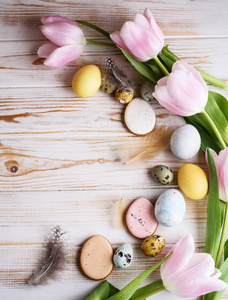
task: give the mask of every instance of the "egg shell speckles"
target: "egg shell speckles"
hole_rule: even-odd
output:
[[[194,157],[198,152],[200,148],[201,143],[201,139],[199,133],[195,127],[189,124],[185,124],[174,131],[171,137],[170,142],[170,148],[172,152],[177,158],[182,159],[189,159]]]
[[[155,205],[155,215],[159,223],[167,227],[172,227],[180,223],[184,217],[186,208],[184,196],[177,190],[175,189],[169,189],[161,194],[158,198]]]
[[[137,135],[145,135],[150,133],[155,128],[156,122],[156,116],[154,111],[151,105],[146,101],[140,98],[134,98],[127,106],[125,110],[124,117],[124,121],[126,126],[129,130],[131,132]]]
[[[128,229],[132,235],[138,238],[143,239],[151,235],[156,231],[158,223],[155,217],[153,204],[147,199],[141,197],[134,201],[130,206],[127,211],[126,216],[126,224],[128,228]]]
[[[166,242],[164,238],[162,236],[158,235],[152,235],[148,237],[142,242],[141,248],[143,252],[146,256],[150,256],[153,257],[161,253],[165,246]]]
[[[131,265],[133,258],[133,250],[131,245],[129,244],[122,244],[115,252],[113,256],[113,261],[116,267],[121,268],[121,269],[126,268]]]
[[[154,166],[152,170],[152,175],[155,180],[160,183],[165,185],[171,183],[173,180],[173,173],[171,169],[166,166],[162,165],[156,165],[158,166]]]
[[[80,265],[83,272],[90,278],[94,280],[100,280],[106,278],[111,272],[113,268],[113,251],[112,246],[108,240],[104,236],[98,235],[94,235],[87,240],[84,244],[81,250],[80,259]]]

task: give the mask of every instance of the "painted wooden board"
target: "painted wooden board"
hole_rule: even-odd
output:
[[[135,12],[142,13],[147,6],[152,10],[166,37],[165,41],[178,56],[197,67],[221,79],[228,80],[228,35],[227,18],[228,2],[224,0],[215,1],[185,0],[138,1],[72,0],[43,1],[39,0],[1,0],[0,5],[0,256],[0,299],[9,300],[82,300],[99,283],[88,279],[81,273],[78,259],[81,247],[84,241],[93,234],[101,234],[107,237],[115,249],[123,242],[132,243],[134,250],[135,260],[130,268],[122,271],[115,268],[107,280],[119,288],[123,286],[153,263],[159,261],[170,248],[185,234],[192,233],[196,243],[196,251],[204,252],[207,197],[199,202],[185,198],[187,208],[184,220],[174,228],[167,228],[159,225],[157,232],[166,238],[167,244],[164,253],[153,259],[144,256],[140,248],[141,241],[131,236],[127,231],[123,222],[123,216],[128,206],[134,199],[143,196],[155,203],[159,195],[168,188],[157,184],[151,176],[151,168],[157,164],[166,164],[174,170],[174,181],[169,187],[178,188],[176,176],[179,167],[185,162],[174,157],[169,148],[158,156],[148,161],[142,161],[123,164],[126,145],[131,148],[138,145],[142,138],[134,136],[127,131],[123,123],[124,106],[115,101],[114,96],[108,96],[101,92],[88,99],[78,98],[71,89],[71,80],[77,69],[86,64],[91,63],[103,66],[107,57],[111,56],[122,66],[134,84],[137,96],[144,78],[135,71],[122,55],[118,49],[86,45],[84,52],[78,60],[61,69],[50,69],[42,64],[42,60],[37,57],[37,48],[46,41],[39,29],[41,17],[48,14],[65,16],[73,20],[80,19],[92,22],[110,32],[118,30],[124,21],[131,19]],[[46,237],[53,225],[60,225],[66,232],[67,260],[65,268],[58,279],[44,286],[34,288],[26,286],[25,281],[36,266]],[[166,125],[173,130],[184,123],[183,119],[170,113],[155,101],[151,104],[155,111],[157,118],[157,126]],[[190,162],[197,164],[207,172],[204,154],[201,150]],[[87,38],[106,41],[101,35],[91,29],[81,26]],[[150,299],[178,299],[166,291]],[[159,279],[158,269],[147,279],[146,283]],[[209,86],[210,90],[216,91],[228,98],[228,92]],[[228,299],[228,291],[224,294],[223,299]]]

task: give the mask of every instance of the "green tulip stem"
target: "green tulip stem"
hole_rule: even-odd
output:
[[[161,70],[165,75],[169,75],[169,73],[165,66],[164,66],[157,56],[153,58],[156,63]]]
[[[90,44],[102,46],[115,47],[116,49],[116,45],[111,43],[99,42],[98,41],[86,40],[86,44]]]
[[[195,68],[201,75],[206,82],[213,85],[223,89],[226,90],[228,90],[228,82],[218,79],[211,75],[210,75],[207,73],[197,68]]]
[[[228,204],[226,201],[225,205],[226,204],[225,208],[224,219],[222,231],[219,247],[217,256],[215,266],[217,268],[219,268],[222,256],[223,251],[226,238],[227,229],[228,225]]]
[[[136,298],[133,299],[135,300],[144,300],[153,295],[166,289],[165,288],[162,284],[162,286],[150,292],[148,292]]]
[[[212,128],[215,134],[216,135],[219,142],[224,149],[226,148],[226,144],[220,134],[212,119],[210,117],[204,109],[201,113],[205,116]]]

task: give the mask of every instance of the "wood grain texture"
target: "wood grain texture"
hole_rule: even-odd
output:
[[[174,157],[169,148],[151,161],[123,165],[121,161],[122,151],[126,144],[132,147],[141,141],[128,132],[123,124],[124,106],[118,103],[113,96],[107,96],[99,90],[93,97],[86,99],[76,97],[71,88],[72,77],[81,66],[91,63],[103,66],[107,57],[112,56],[128,75],[136,89],[136,96],[140,96],[140,87],[144,80],[125,59],[118,49],[86,45],[84,52],[80,58],[67,66],[57,69],[51,69],[43,65],[43,60],[37,57],[37,50],[46,40],[38,28],[41,24],[40,19],[45,15],[61,15],[73,20],[78,19],[92,22],[110,32],[117,30],[137,12],[142,13],[147,6],[152,10],[166,37],[165,41],[178,56],[195,66],[221,79],[228,80],[228,37],[227,16],[228,4],[226,0],[212,1],[170,0],[152,1],[121,0],[115,1],[95,0],[56,0],[52,1],[32,0],[1,0],[0,7],[0,256],[0,299],[9,300],[82,300],[98,283],[88,279],[81,273],[78,259],[81,247],[84,241],[93,234],[101,234],[108,238],[115,249],[124,242],[132,243],[134,250],[134,261],[131,267],[125,270],[114,269],[108,280],[113,284],[120,288],[153,263],[164,257],[165,253],[185,234],[192,233],[198,253],[204,251],[207,197],[201,201],[194,201],[186,198],[186,214],[184,220],[174,228],[167,228],[159,225],[157,232],[165,237],[167,243],[164,253],[153,259],[144,256],[140,248],[141,241],[131,236],[126,229],[124,222],[124,213],[131,202],[141,196],[146,197],[155,203],[159,195],[169,187],[177,188],[177,170],[185,162]],[[46,286],[31,288],[24,283],[36,265],[44,241],[52,226],[58,224],[66,230],[67,261],[65,270],[60,274],[59,280],[51,282]],[[165,164],[174,170],[174,182],[168,187],[160,186],[152,179],[151,170],[155,164]],[[156,113],[158,126],[163,124],[170,126],[173,130],[184,123],[183,119],[170,113],[155,101],[151,103]],[[204,154],[201,150],[190,162],[197,164],[207,172]],[[81,25],[87,39],[106,40],[98,33]],[[162,299],[177,300],[177,298],[165,291],[150,299]],[[145,281],[148,283],[159,278],[158,269]],[[228,92],[209,86],[210,90],[216,91],[228,98]],[[228,299],[227,291],[222,299]]]

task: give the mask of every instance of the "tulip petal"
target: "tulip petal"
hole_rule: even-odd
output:
[[[162,47],[164,46],[164,37],[163,33],[161,29],[157,24],[153,15],[149,9],[147,7],[144,12],[144,15],[150,23],[151,26],[154,31],[159,39],[163,46]]]
[[[160,42],[159,38],[157,38],[156,34],[151,34],[151,30],[147,30],[147,29],[138,25],[131,21],[127,21],[129,22],[125,22],[121,29],[120,34],[121,37],[123,41],[126,46],[133,54],[134,58],[135,58],[140,61],[146,61],[156,56],[161,50],[163,46]]]
[[[58,46],[52,43],[46,43],[44,44],[40,47],[39,48],[37,52],[38,56],[43,58],[47,58],[52,52],[58,48]]]
[[[190,282],[188,281],[185,286],[181,285],[177,287],[179,288],[175,290],[173,288],[172,292],[170,289],[169,291],[177,296],[185,298],[189,298],[191,297],[195,298],[208,293],[215,291],[220,291],[226,288],[228,286],[227,285],[224,281],[210,277],[204,277],[202,278],[197,278],[197,279]]]
[[[189,72],[193,74],[193,75],[196,79],[196,80],[200,82],[204,88],[207,93],[208,91],[208,89],[206,83],[203,79],[199,72],[193,67],[187,63],[181,60],[178,61],[174,63],[172,68],[172,72],[176,70],[184,70],[185,72]]]
[[[112,40],[116,45],[132,55],[132,54],[128,48],[127,48],[122,39],[120,35],[120,32],[118,31],[116,31],[112,33],[111,32],[110,37]]]
[[[72,24],[65,22],[56,22],[52,23],[48,23],[44,25],[41,26],[41,30],[44,35],[51,41],[55,44],[59,46],[71,45],[75,44],[80,45],[84,45],[85,43],[85,39],[83,34],[81,30],[76,24]]]
[[[218,177],[219,191],[219,198],[224,201],[227,202],[228,202],[228,148],[225,149],[220,151],[218,156],[214,158]]]
[[[183,285],[187,282],[189,282],[194,279],[203,277],[207,273],[209,277],[210,276],[215,273],[215,264],[210,254],[206,253],[194,253],[188,263],[184,266],[178,274],[171,275],[170,277],[170,281],[172,280],[177,282],[180,284],[178,285]]]
[[[68,19],[57,15],[58,16],[44,16],[41,20],[42,23],[45,24],[56,22],[66,22],[79,26],[76,23]]]
[[[205,106],[207,102],[208,94],[202,86],[199,81],[196,80],[192,73],[188,73],[181,70],[176,70],[170,74],[167,84],[167,88],[172,99],[173,98],[179,107],[183,107],[186,112],[185,116],[189,116],[203,111]],[[201,101],[198,100],[201,99]]]
[[[168,93],[167,87],[164,85],[160,86],[156,85],[155,88],[155,92],[152,94],[155,99],[159,102],[159,104],[175,114],[177,114],[181,116],[185,116],[186,112],[175,103]],[[165,84],[165,80],[161,82],[163,83],[164,82]],[[163,79],[165,78],[162,78],[159,82]]]
[[[168,255],[173,251],[171,258],[161,265],[161,277],[163,281],[164,286],[166,287],[166,283],[169,279],[170,276],[174,277],[176,273],[180,272],[180,270],[184,268],[184,266],[188,263],[192,256],[195,250],[194,241],[191,234],[189,234],[180,240],[175,246],[171,248],[167,255]]]
[[[80,45],[69,45],[61,47],[60,47],[53,51],[51,55],[46,59],[44,63],[46,66],[53,67],[60,67],[65,65],[73,61],[79,57],[82,53],[84,49],[84,46]]]
[[[133,22],[137,23],[136,24],[141,26],[149,30],[150,30],[151,27],[150,22],[144,15],[137,13],[133,16]]]

